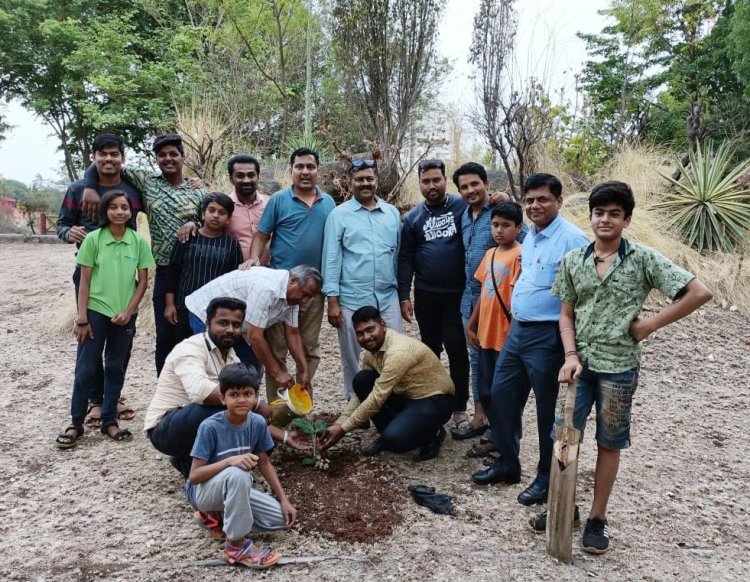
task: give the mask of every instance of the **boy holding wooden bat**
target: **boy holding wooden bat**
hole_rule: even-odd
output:
[[[622,232],[630,222],[635,203],[631,188],[623,182],[610,181],[595,186],[589,198],[590,224],[596,240],[589,245],[569,252],[564,259],[551,291],[562,299],[559,327],[565,352],[565,362],[559,373],[559,382],[577,382],[574,416],[574,427],[582,431],[592,406],[596,404],[596,438],[598,447],[593,501],[582,539],[583,550],[595,554],[607,552],[609,544],[606,510],[618,470],[621,450],[630,447],[630,420],[632,401],[637,384],[641,349],[640,342],[657,330],[686,316],[711,299],[712,294],[702,282],[655,250],[623,239]],[[657,289],[674,301],[652,317],[640,318],[641,309],[651,289]],[[545,522],[541,515],[530,522],[535,531],[544,531]],[[556,426],[563,422],[558,416]]]

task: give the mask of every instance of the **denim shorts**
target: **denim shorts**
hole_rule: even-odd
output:
[[[621,373],[603,373],[591,371],[584,363],[584,369],[578,381],[573,423],[583,434],[588,416],[593,405],[596,404],[596,442],[607,449],[627,449],[630,445],[630,422],[633,397],[638,383],[639,365]],[[565,424],[559,405],[556,412],[555,428]],[[562,390],[559,397],[564,398]]]

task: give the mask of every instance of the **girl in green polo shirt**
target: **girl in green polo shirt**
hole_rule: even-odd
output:
[[[72,448],[83,434],[83,424],[86,413],[89,394],[96,382],[103,382],[102,433],[119,442],[126,442],[133,438],[129,430],[119,428],[116,419],[117,405],[123,385],[133,339],[138,305],[146,290],[148,282],[148,268],[155,264],[149,245],[142,236],[127,226],[133,212],[130,201],[123,191],[113,190],[103,195],[100,205],[99,228],[86,236],[77,255],[77,262],[82,269],[78,300],[78,316],[74,330],[78,344],[73,392],[71,402],[71,425],[56,438],[58,448]],[[104,373],[102,378],[102,355]]]

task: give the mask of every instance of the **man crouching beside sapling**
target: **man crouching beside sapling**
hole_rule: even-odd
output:
[[[569,252],[564,259],[552,289],[562,302],[559,323],[566,358],[557,380],[568,383],[577,380],[574,420],[575,427],[582,431],[592,406],[596,404],[596,426],[597,456],[592,507],[582,536],[582,547],[585,552],[599,554],[608,551],[609,539],[606,511],[618,470],[621,450],[630,447],[630,420],[632,403],[637,384],[641,351],[640,342],[657,330],[686,316],[711,299],[712,293],[695,276],[673,263],[654,249],[630,242],[622,237],[623,229],[629,225],[635,204],[633,193],[627,184],[611,180],[594,187],[589,199],[590,224],[596,240],[589,245]],[[652,317],[640,318],[640,311],[651,289],[657,289],[674,301]],[[530,521],[534,531],[545,531],[545,515]],[[558,414],[556,427],[563,425],[563,420]]]
[[[267,532],[291,527],[296,521],[297,511],[288,500],[268,456],[274,445],[264,418],[253,412],[258,396],[259,376],[252,367],[237,363],[226,366],[219,375],[221,400],[227,409],[209,417],[200,424],[191,454],[192,464],[185,488],[190,504],[200,512],[223,511],[223,531],[226,537],[223,553],[229,563],[242,565],[255,569],[265,569],[277,563],[281,556],[269,548],[257,548],[248,536],[254,532]],[[253,489],[252,470],[257,467],[279,500]]]

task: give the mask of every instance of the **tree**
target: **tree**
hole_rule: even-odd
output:
[[[436,89],[445,70],[445,63],[437,54],[438,18],[443,12],[445,0],[333,0],[331,28],[337,65],[360,108],[361,115],[367,122],[366,133],[382,152],[385,165],[400,161],[400,157],[408,131],[428,99]]]
[[[519,201],[522,196],[522,186],[526,176],[534,171],[534,153],[546,140],[552,137],[554,117],[559,113],[558,108],[553,108],[542,83],[534,77],[522,79],[517,73],[513,58],[517,21],[513,0],[482,0],[479,10],[474,19],[474,30],[470,52],[469,61],[476,69],[477,88],[480,101],[479,107],[471,114],[472,122],[478,132],[482,134],[502,161],[513,196]]]
[[[164,47],[170,47],[170,36],[159,34],[153,20],[136,1],[121,0],[4,0],[0,7],[0,20],[4,33],[0,37],[0,94],[6,98],[18,98],[24,106],[38,114],[58,137],[68,177],[72,180],[78,178],[78,169],[91,163],[91,141],[104,129],[122,134],[129,146],[138,151],[146,150],[148,139],[153,130],[167,125],[173,120],[172,96],[183,87],[178,81],[179,62],[169,62],[162,58]]]

